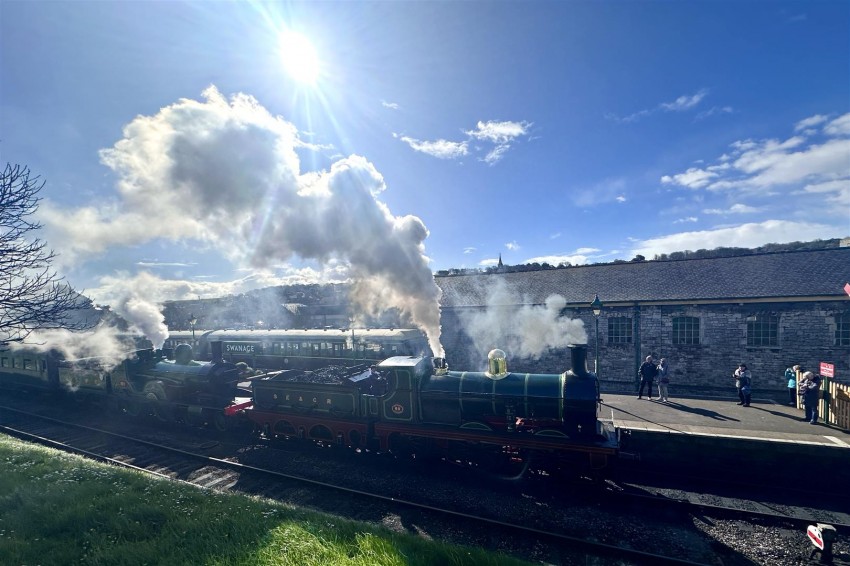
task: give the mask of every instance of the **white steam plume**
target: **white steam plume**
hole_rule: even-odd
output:
[[[369,312],[396,307],[427,333],[434,355],[440,355],[439,297],[441,293],[432,276],[423,243],[429,232],[419,218],[412,216],[395,217],[378,197],[386,187],[380,173],[365,158],[353,155],[335,162],[327,171],[301,173],[296,149],[310,149],[299,139],[294,126],[263,108],[253,97],[241,93],[226,100],[214,86],[204,91],[204,101],[182,99],[151,116],[139,116],[125,127],[123,139],[101,153],[102,161],[119,175],[119,198],[108,207],[89,206],[73,211],[60,210],[46,201],[42,207],[44,225],[57,233],[48,240],[69,245],[59,249],[65,262],[84,254],[98,253],[113,245],[140,244],[153,239],[200,240],[217,248],[234,263],[263,269],[296,256],[325,263],[338,259],[348,262],[355,279],[353,301]],[[126,308],[138,312],[138,305],[127,303]]]
[[[75,360],[83,358],[98,357],[103,366],[109,368],[116,366],[126,359],[136,348],[133,337],[105,324],[101,324],[92,330],[86,331],[71,331],[63,329],[39,330],[30,334],[26,343],[9,343],[10,348],[14,350],[22,348],[33,349],[43,352],[54,350],[58,351],[64,359]]]
[[[144,272],[132,278],[128,277],[113,281],[108,290],[99,294],[97,298],[99,302],[110,304],[114,312],[126,320],[133,329],[148,339],[156,349],[160,349],[169,334],[161,309],[159,293],[159,286],[160,280],[152,275]]]
[[[498,280],[487,289],[487,304],[485,310],[461,314],[460,319],[466,333],[472,340],[475,348],[478,352],[486,352],[494,348],[500,348],[513,355],[525,358],[537,359],[550,348],[562,348],[572,344],[585,344],[588,338],[582,321],[559,316],[567,302],[562,296],[555,294],[548,297],[543,305],[524,305],[518,309],[514,306],[526,301],[521,297],[514,296],[502,280]]]

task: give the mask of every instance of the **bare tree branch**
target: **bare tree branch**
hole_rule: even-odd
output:
[[[90,301],[72,289],[50,266],[56,255],[43,240],[32,237],[32,233],[42,226],[33,218],[41,199],[37,196],[45,184],[38,176],[31,177],[29,168],[7,163],[0,177],[0,341],[22,341],[34,330],[52,328],[64,328],[74,330],[89,328],[95,323],[73,317],[74,312],[90,308]]]

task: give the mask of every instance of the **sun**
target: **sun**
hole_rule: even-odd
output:
[[[285,69],[299,83],[313,85],[319,77],[320,65],[316,51],[310,41],[302,34],[292,31],[284,31],[280,37],[281,58]]]

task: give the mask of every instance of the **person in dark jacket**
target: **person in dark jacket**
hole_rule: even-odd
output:
[[[820,398],[821,376],[808,371],[804,373],[800,382],[800,389],[803,394],[804,407],[805,411],[805,420],[812,424],[817,424],[818,418],[818,407]]]
[[[736,404],[746,407],[750,406],[751,393],[752,375],[745,364],[742,362],[732,375],[736,381],[736,387],[740,401]]]
[[[657,368],[652,360],[652,356],[647,356],[644,363],[640,367],[638,371],[640,378],[640,385],[638,399],[642,398],[644,386],[647,386],[648,392],[648,399],[652,400],[652,384],[654,379],[657,374]]]

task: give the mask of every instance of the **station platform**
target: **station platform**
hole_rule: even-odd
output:
[[[689,464],[698,467],[712,464],[718,469],[733,469],[744,466],[750,471],[776,476],[792,469],[811,469],[828,474],[837,481],[850,481],[850,432],[822,423],[812,425],[804,420],[803,410],[766,399],[754,398],[749,407],[738,405],[737,398],[671,398],[667,403],[631,395],[603,393],[599,418],[612,424],[622,432],[621,439],[622,451],[649,465]]]

